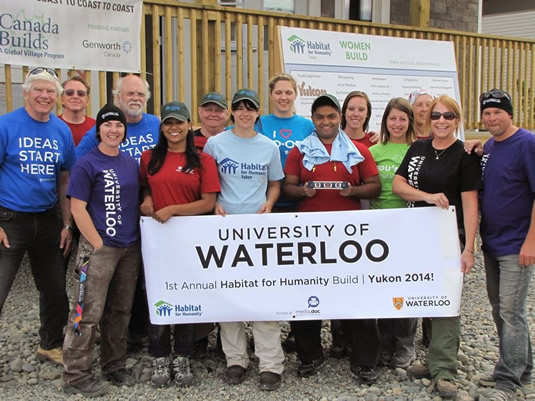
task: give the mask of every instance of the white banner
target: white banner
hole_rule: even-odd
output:
[[[2,10],[0,14],[0,62],[8,64],[38,66],[44,66],[52,68],[140,72],[140,36],[143,0],[18,0],[16,1],[2,1]]]
[[[146,216],[141,219],[142,247],[151,322],[158,324],[197,322],[250,321],[362,318],[455,316],[459,314],[463,275],[460,270],[460,250],[454,209],[444,210],[434,207],[423,208],[313,213],[183,217],[174,217],[163,225]]]

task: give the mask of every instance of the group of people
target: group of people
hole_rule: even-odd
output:
[[[105,105],[93,120],[84,115],[90,88],[82,78],[71,78],[61,85],[54,70],[38,67],[29,72],[23,85],[25,106],[0,117],[0,312],[26,251],[40,296],[40,343],[36,357],[64,365],[64,391],[98,397],[109,390],[109,385],[132,385],[135,381],[126,368],[128,328],[147,326],[149,353],[154,358],[151,382],[154,386],[190,385],[193,381],[189,360],[196,347],[198,324],[158,325],[144,324],[147,313],[140,245],[139,214],[151,217],[164,225],[171,217],[185,215],[340,211],[431,206],[456,208],[461,257],[459,269],[466,274],[473,268],[479,214],[489,298],[500,341],[500,357],[493,375],[482,379],[482,384],[492,386],[490,400],[512,400],[517,389],[530,386],[532,370],[531,342],[526,315],[526,298],[535,260],[535,135],[512,124],[513,108],[510,94],[494,89],[480,95],[482,122],[492,136],[484,145],[477,141],[460,142],[457,134],[462,121],[462,110],[454,99],[421,90],[411,93],[409,99],[393,98],[385,108],[379,133],[368,132],[372,105],[365,92],[349,92],[342,106],[334,95],[324,94],[313,101],[310,120],[294,113],[298,86],[291,76],[283,73],[270,79],[269,92],[273,113],[262,117],[258,92],[245,88],[237,90],[230,102],[216,91],[202,97],[198,111],[202,127],[193,131],[190,109],[181,100],[163,104],[160,118],[143,112],[150,95],[148,83],[133,74],[117,80],[113,104]],[[362,384],[374,384],[379,366],[403,368],[413,377],[431,377],[440,397],[456,397],[456,369],[461,330],[460,317],[424,319],[424,334],[429,343],[428,364],[414,364],[417,319],[350,319],[331,322],[334,357],[349,353],[351,374]],[[279,322],[252,322],[254,346],[259,362],[259,389],[270,391],[280,388],[285,359]],[[320,338],[321,320],[291,321],[291,338],[301,363],[296,373],[301,377],[314,376],[325,360]],[[220,322],[219,327],[222,348],[226,359],[225,381],[239,385],[246,378],[249,360],[244,322]],[[69,255],[73,232],[80,230],[75,265],[74,301],[69,317],[64,256]],[[100,329],[102,379],[92,374],[93,348]],[[241,170],[235,160],[264,166],[254,174]],[[316,189],[314,182],[333,181],[344,183],[339,189]],[[65,109],[59,119],[52,112],[60,95]]]

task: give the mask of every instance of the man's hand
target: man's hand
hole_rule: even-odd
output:
[[[61,231],[60,238],[60,247],[63,251],[63,257],[66,258],[69,254],[71,248],[72,242],[72,229],[70,229],[63,227]]]
[[[3,229],[3,228],[0,227],[0,244],[1,244],[6,248],[10,248],[10,246],[8,240],[7,235]]]

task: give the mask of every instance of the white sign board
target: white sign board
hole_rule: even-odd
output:
[[[312,101],[319,95],[329,93],[337,97],[341,105],[349,92],[356,90],[364,91],[369,97],[372,104],[372,114],[369,130],[379,132],[382,115],[388,101],[394,97],[407,97],[415,89],[426,89],[437,95],[446,94],[460,101],[454,49],[452,42],[436,41],[388,37],[284,27],[280,28],[284,70],[295,78],[298,84],[298,96],[296,100],[296,110],[299,115],[310,117]]]
[[[41,66],[53,68],[139,72],[141,59],[140,54],[140,39],[142,8],[142,0],[19,0],[15,1],[2,1],[2,10],[0,14],[0,62],[7,64]]]
[[[284,214],[174,217],[163,225],[147,217],[141,218],[142,248],[151,322],[157,324],[197,322],[252,321],[397,317],[454,316],[459,314],[463,275],[460,270],[460,252],[455,211],[431,207],[427,208]]]

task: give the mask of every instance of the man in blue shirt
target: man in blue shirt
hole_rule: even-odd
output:
[[[37,67],[28,74],[22,86],[26,106],[0,117],[0,313],[24,256],[28,252],[32,273],[40,295],[40,344],[36,356],[39,360],[49,360],[62,365],[63,328],[67,321],[68,303],[65,287],[65,270],[62,256],[68,254],[72,239],[72,222],[69,202],[65,195],[69,178],[69,171],[76,159],[71,131],[65,123],[51,113],[63,89],[53,69]],[[63,224],[58,218],[55,205],[59,198]]]

